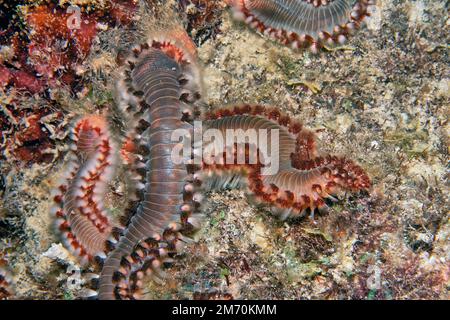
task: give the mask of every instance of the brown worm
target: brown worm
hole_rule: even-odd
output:
[[[321,209],[326,206],[324,199],[329,198],[333,199],[332,195],[341,190],[357,191],[370,188],[370,180],[363,170],[350,160],[330,155],[318,156],[316,148],[314,135],[309,131],[304,129],[300,123],[292,121],[285,115],[274,109],[269,109],[259,106],[247,106],[223,109],[208,115],[209,120],[205,122],[204,127],[217,129],[225,135],[225,131],[229,129],[241,129],[245,131],[249,129],[276,129],[280,131],[278,145],[268,146],[280,150],[278,155],[280,164],[278,172],[264,175],[264,165],[259,161],[253,164],[249,163],[252,153],[257,153],[257,158],[261,159],[268,156],[258,148],[251,150],[249,144],[245,143],[246,163],[225,163],[226,153],[214,163],[204,165],[203,172],[206,180],[204,184],[213,189],[235,187],[247,184],[251,195],[258,203],[268,204],[271,208],[272,212],[284,219],[301,215],[308,209],[313,213],[315,208]],[[231,152],[238,153],[236,146]]]
[[[51,211],[57,218],[56,222],[58,231],[62,236],[65,246],[73,253],[81,259],[81,263],[85,264],[95,256],[106,251],[105,243],[110,235],[112,227],[104,206],[103,200],[107,185],[112,177],[116,161],[116,147],[110,136],[106,120],[100,116],[87,116],[77,121],[72,131],[72,138],[74,142],[71,149],[69,164],[65,170],[65,176],[52,193],[55,204]]]
[[[233,7],[237,19],[242,20],[253,28],[285,45],[289,45],[294,49],[308,48],[315,53],[325,45],[343,44],[352,33],[358,28],[365,17],[369,16],[368,7],[375,4],[375,0],[227,0]]]
[[[134,114],[134,131],[129,137],[136,149],[135,156],[136,173],[142,171],[142,181],[137,182],[138,205],[129,212],[131,216],[113,251],[106,257],[99,281],[98,299],[137,298],[144,274],[153,274],[155,280],[164,275],[161,269],[162,263],[170,259],[169,255],[175,253],[186,239],[180,232],[190,228],[191,215],[195,215],[198,210],[199,200],[195,192],[194,179],[195,168],[184,163],[175,163],[171,157],[173,148],[181,143],[171,141],[172,132],[177,129],[184,129],[192,135],[192,125],[190,121],[194,111],[189,104],[198,99],[200,94],[197,90],[195,65],[191,62],[192,49],[190,42],[186,42],[181,33],[171,33],[167,40],[152,40],[134,50],[134,54],[125,62],[129,65],[125,70],[125,79],[123,83],[128,93],[122,96],[133,98],[123,105]]]

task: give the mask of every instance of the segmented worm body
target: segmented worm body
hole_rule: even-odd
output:
[[[343,44],[352,33],[358,28],[365,17],[370,15],[368,11],[369,6],[375,4],[375,0],[229,0],[234,9],[236,19],[242,20],[253,28],[285,45],[289,45],[294,49],[310,48],[312,52],[316,52],[325,45],[331,46],[338,43]]]
[[[56,222],[58,231],[62,236],[64,244],[76,255],[80,257],[83,265],[96,255],[106,250],[105,243],[110,234],[112,227],[104,206],[103,200],[108,183],[112,177],[116,163],[116,147],[111,138],[106,121],[102,116],[87,116],[77,121],[72,131],[72,138],[73,142],[69,158],[69,164],[65,170],[65,174],[57,189],[53,190],[52,196],[56,205],[51,210],[57,218]]]
[[[165,275],[160,267],[175,253],[186,239],[181,233],[191,227],[197,213],[200,199],[195,186],[195,167],[184,163],[176,163],[172,158],[172,151],[182,142],[172,142],[172,133],[178,129],[183,129],[192,136],[192,117],[194,113],[192,103],[199,98],[200,93],[197,89],[195,67],[191,61],[191,55],[189,49],[190,43],[183,42],[183,36],[173,32],[167,39],[150,41],[134,50],[134,55],[126,60],[125,79],[123,84],[134,101],[123,103],[126,109],[134,113],[134,127],[128,139],[135,147],[135,172],[143,178],[136,184],[137,198],[136,207],[129,209],[131,217],[111,254],[105,260],[99,281],[99,299],[138,298],[143,275],[152,275],[156,281]]]

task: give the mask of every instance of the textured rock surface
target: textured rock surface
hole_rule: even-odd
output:
[[[303,219],[283,223],[247,202],[243,193],[237,191],[211,194],[206,205],[207,218],[195,244],[189,246],[169,272],[174,275],[166,287],[148,283],[148,298],[191,298],[194,290],[210,286],[225,286],[237,298],[334,299],[431,298],[448,299],[450,250],[449,246],[448,151],[449,60],[448,55],[448,19],[445,1],[380,1],[371,19],[342,49],[316,55],[294,52],[270,41],[232,19],[219,0],[206,19],[202,19],[202,1],[185,1],[181,7],[174,1],[154,1],[157,8],[141,5],[135,24],[139,33],[115,27],[100,32],[91,50],[85,75],[89,80],[88,95],[73,97],[63,88],[54,90],[52,104],[63,112],[67,122],[75,114],[91,113],[113,103],[114,59],[119,49],[125,49],[153,29],[170,22],[172,11],[187,26],[199,46],[199,59],[203,65],[207,94],[206,102],[211,109],[240,102],[274,105],[300,119],[309,127],[317,130],[322,148],[335,154],[349,155],[366,169],[374,182],[370,195],[341,196],[342,200],[327,213],[316,216],[314,221]],[[52,227],[49,195],[62,167],[68,138],[55,141],[58,156],[51,164],[22,166],[13,161],[2,161],[0,165],[0,251],[12,269],[18,298],[73,299],[82,285],[73,257],[61,247]],[[119,212],[120,192],[111,194],[112,214]],[[49,103],[40,98],[22,97],[22,103]],[[118,178],[111,186],[111,190],[120,191],[122,186]],[[5,100],[8,92],[2,91]]]

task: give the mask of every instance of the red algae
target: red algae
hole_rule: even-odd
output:
[[[111,139],[107,125],[104,118],[100,116],[88,116],[78,120],[73,129],[73,137],[74,143],[72,147],[71,160],[67,168],[66,174],[62,181],[54,191],[53,198],[55,202],[53,213],[57,218],[57,227],[62,236],[66,247],[79,257],[83,264],[90,260],[96,255],[106,251],[106,241],[110,235],[112,228],[103,200],[107,185],[111,178],[114,171],[116,152],[115,144]]]
[[[10,157],[14,160],[25,164],[38,163],[48,163],[54,160],[55,154],[49,151],[55,148],[55,143],[45,125],[51,125],[55,127],[55,133],[59,133],[63,129],[62,122],[63,116],[61,112],[56,112],[49,107],[39,107],[16,109],[12,103],[3,107],[3,114],[0,115],[0,139],[3,141],[1,146],[4,152],[0,156],[0,158],[6,159]],[[52,119],[47,120],[48,116]],[[47,123],[48,120],[52,123]]]
[[[89,52],[93,40],[97,33],[97,22],[95,17],[81,13],[81,20],[78,28],[70,28],[69,20],[70,14],[66,13],[62,8],[55,8],[51,6],[42,5],[32,9],[27,13],[26,18],[27,23],[30,29],[30,41],[27,47],[30,63],[36,72],[52,83],[61,73],[73,73],[74,63],[78,63],[86,58]],[[70,84],[70,78],[65,78],[68,79]]]
[[[70,10],[68,5],[59,6],[52,3],[28,6],[24,12],[23,24],[17,23],[9,25],[3,32],[6,41],[2,41],[4,45],[9,45],[14,50],[16,62],[9,63],[0,62],[0,67],[7,70],[14,76],[13,83],[5,75],[0,78],[0,85],[8,83],[32,93],[40,92],[46,87],[55,88],[65,84],[73,88],[80,80],[77,69],[89,55],[92,44],[100,29],[98,25],[102,23],[112,26],[119,24],[125,26],[132,23],[137,10],[137,2],[133,0],[112,0],[103,8],[96,8],[89,10],[83,7],[74,7]],[[14,70],[19,67],[21,72]]]
[[[7,262],[0,255],[0,300],[6,300],[12,297],[13,295],[12,280],[10,271],[8,269]]]

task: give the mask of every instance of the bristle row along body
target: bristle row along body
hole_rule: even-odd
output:
[[[110,234],[112,226],[103,202],[105,193],[109,182],[112,178],[116,164],[116,146],[110,135],[105,119],[100,116],[87,116],[77,121],[72,131],[73,142],[68,164],[65,170],[64,176],[56,189],[51,193],[55,204],[51,212],[56,216],[57,231],[61,234],[64,245],[73,253],[80,258],[81,264],[88,263],[95,255],[106,251],[105,243]]]
[[[322,47],[345,43],[347,39],[361,24],[365,17],[370,16],[368,8],[375,4],[375,0],[232,0],[231,3],[234,9],[236,17],[267,36],[285,45],[289,45],[294,49],[308,48],[315,53]]]
[[[128,214],[127,222],[113,252],[106,258],[100,278],[98,298],[103,299],[134,299],[139,298],[144,276],[149,275],[156,281],[160,281],[164,276],[163,266],[189,239],[182,234],[193,229],[192,218],[198,216],[199,203],[196,197],[196,186],[194,180],[195,167],[182,162],[173,161],[172,151],[181,141],[172,141],[172,132],[182,128],[189,137],[192,133],[192,123],[195,103],[201,95],[196,77],[197,72],[193,64],[191,51],[182,46],[178,47],[168,40],[152,40],[132,50],[134,54],[128,58],[123,72],[124,80],[120,83],[119,90],[127,90],[121,96],[127,99],[122,104],[126,111],[133,114],[133,128],[126,139],[129,146],[126,151],[132,174],[136,176],[135,199],[127,208]],[[176,43],[186,39],[180,35]]]
[[[272,212],[284,219],[301,215],[308,209],[313,213],[315,208],[320,209],[326,207],[324,199],[328,198],[334,199],[332,195],[341,190],[357,191],[369,188],[370,184],[369,178],[361,168],[350,160],[330,155],[319,156],[316,148],[314,135],[309,131],[303,128],[300,123],[292,121],[285,115],[274,109],[267,109],[261,106],[244,106],[231,108],[220,109],[209,115],[204,127],[218,129],[226,136],[225,131],[229,129],[279,129],[279,145],[269,146],[268,150],[279,148],[279,170],[275,173],[265,174],[265,165],[260,161],[253,164],[249,162],[251,153],[258,152],[258,160],[267,155],[261,152],[259,145],[257,149],[245,144],[245,163],[226,163],[227,153],[234,153],[234,160],[238,159],[237,154],[239,148],[232,148],[227,150],[212,163],[204,164],[203,169],[205,177],[204,185],[213,188],[227,188],[246,185],[252,199],[271,208]],[[277,156],[276,152],[270,156]]]
[[[5,261],[0,257],[0,300],[4,300],[9,299],[14,295],[14,291],[12,281],[12,277],[10,271],[9,271]]]

